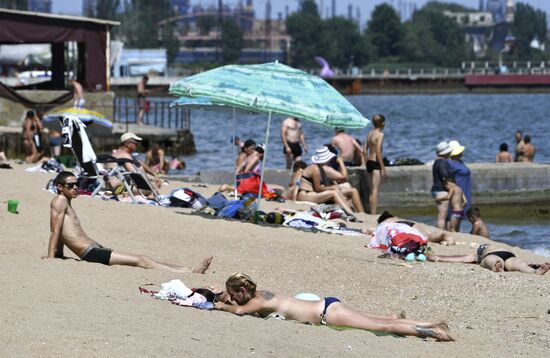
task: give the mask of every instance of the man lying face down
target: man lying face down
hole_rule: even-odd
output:
[[[163,269],[175,272],[187,272],[204,273],[210,265],[212,256],[205,258],[199,265],[192,269],[180,266],[158,262],[146,256],[115,252],[111,249],[105,248],[87,236],[82,227],[80,221],[71,205],[71,201],[78,196],[78,183],[75,175],[67,171],[63,171],[55,178],[54,183],[57,189],[57,194],[51,202],[50,223],[50,236],[47,255],[42,258],[64,258],[63,250],[65,245],[83,261],[100,263],[106,265],[123,265],[139,267],[149,269]]]

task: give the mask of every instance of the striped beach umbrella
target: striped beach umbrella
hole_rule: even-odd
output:
[[[265,138],[265,151],[262,167],[258,198],[261,199],[261,190],[263,181],[271,119],[273,114],[295,117],[314,122],[326,127],[337,128],[365,128],[370,122],[351,103],[330,85],[321,78],[276,62],[262,64],[248,65],[229,65],[206,71],[172,83],[169,90],[170,94],[180,97],[185,97],[192,100],[181,100],[179,105],[199,106],[228,107],[252,112],[268,114],[268,119]]]
[[[364,128],[370,123],[347,99],[321,78],[279,63],[270,63],[251,65],[229,65],[203,72],[175,82],[170,85],[170,94],[180,97],[204,98],[214,105],[229,106],[252,112],[290,116],[311,121],[327,127],[338,128]]]

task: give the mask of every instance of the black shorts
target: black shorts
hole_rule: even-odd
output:
[[[291,150],[291,153],[293,157],[293,159],[295,159],[300,156],[301,156],[303,152],[301,147],[300,142],[295,143],[287,142],[287,143]],[[283,149],[283,153],[286,154],[286,150],[284,146]]]
[[[366,164],[366,166],[368,173],[371,173],[375,170],[379,170],[381,169],[380,164],[376,161],[368,160]]]
[[[109,248],[105,248],[101,245],[97,244],[98,245],[92,245],[91,248],[88,248],[81,259],[84,261],[104,264],[105,265],[109,265],[111,255],[113,251]]]

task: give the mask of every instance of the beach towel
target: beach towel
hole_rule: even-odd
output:
[[[78,117],[72,116],[66,116],[63,120],[62,134],[63,140],[63,146],[68,148],[72,148],[72,139],[75,129],[80,138],[82,145],[82,163],[85,163],[97,160],[96,156],[85,130],[86,126]]]
[[[241,180],[240,184],[238,185],[237,190],[240,194],[247,194],[258,195],[259,191],[260,181],[260,177],[256,176],[252,176],[252,177]],[[273,192],[268,190],[268,188],[265,182],[262,182],[262,197],[268,199],[272,199],[278,196]]]
[[[394,246],[398,248],[407,248],[412,249],[415,247],[427,245],[428,241],[426,237],[418,230],[406,224],[391,222],[383,222],[377,226],[369,244],[368,247],[378,249],[387,250]]]

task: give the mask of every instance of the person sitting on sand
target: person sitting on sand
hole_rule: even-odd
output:
[[[235,166],[238,170],[241,166],[244,161],[251,155],[253,154],[255,149],[256,145],[255,141],[251,139],[247,139],[241,149],[241,151],[237,157],[235,162]]]
[[[297,194],[300,184],[301,177],[303,170],[308,166],[304,161],[298,160],[293,163],[292,168],[292,177],[288,187],[283,192],[281,196],[287,200],[296,200]]]
[[[311,157],[313,164],[309,166],[303,171],[297,196],[297,200],[313,202],[318,204],[322,204],[332,202],[340,206],[349,217],[353,220],[354,218],[352,208],[347,204],[347,199],[339,186],[333,184],[327,176],[324,169],[324,164],[328,163],[335,157],[334,153],[330,152],[326,146],[322,146],[316,150],[316,154]]]
[[[426,254],[428,261],[435,262],[466,263],[478,264],[482,267],[495,272],[514,271],[540,275],[544,275],[550,268],[550,263],[538,264],[528,264],[516,257],[514,253],[507,249],[497,247],[492,244],[483,244],[478,247],[476,252],[468,255],[442,255]]]
[[[124,265],[152,269],[162,269],[180,273],[192,272],[199,273],[204,273],[211,264],[212,256],[205,258],[199,265],[192,269],[156,261],[146,256],[120,253],[104,247],[88,237],[81,226],[80,221],[71,205],[71,201],[78,196],[78,185],[76,176],[71,172],[63,171],[55,178],[54,183],[57,189],[57,194],[51,202],[50,225],[50,235],[47,255],[41,258],[64,258],[63,246],[66,246],[83,261],[100,263],[106,265]]]
[[[443,184],[449,194],[435,199],[437,201],[442,201],[449,200],[451,209],[450,230],[452,232],[456,232],[460,231],[460,227],[461,221],[464,217],[464,208],[467,203],[467,200],[461,188],[458,186],[453,178],[444,178]]]
[[[272,293],[264,290],[258,290],[256,285],[249,276],[237,272],[226,280],[226,290],[234,304],[219,302],[214,303],[214,309],[233,313],[239,315],[257,315],[261,317],[267,317],[274,314],[281,316],[288,320],[294,320],[302,323],[327,325],[385,332],[405,336],[414,336],[424,338],[433,338],[439,341],[454,341],[445,322],[426,322],[404,319],[400,319],[395,316],[387,316],[357,311],[347,307],[338,299],[334,297],[327,297],[321,300],[313,301],[302,300]]]
[[[478,235],[490,239],[489,231],[486,225],[480,216],[480,212],[478,208],[470,208],[467,213],[468,219],[472,225],[472,228],[470,234],[474,235]]]
[[[165,159],[165,154],[163,149],[156,143],[152,145],[150,150],[146,152],[145,164],[154,172],[158,174],[166,174],[168,171],[168,163]]]

